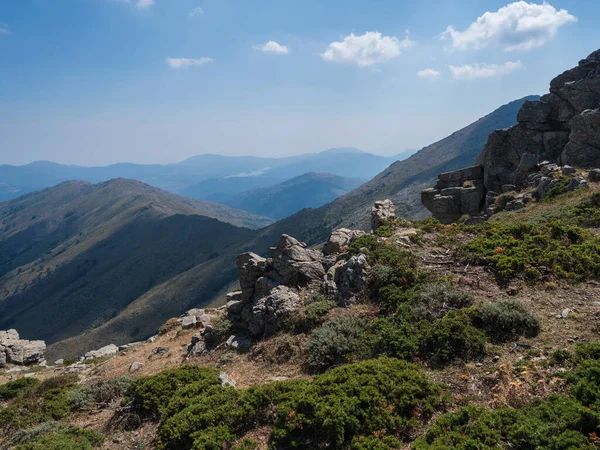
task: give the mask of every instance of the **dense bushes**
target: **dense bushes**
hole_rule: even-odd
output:
[[[519,338],[517,336],[534,337],[538,335],[540,330],[540,324],[539,319],[532,315],[521,303],[514,301],[506,301],[503,300],[492,303],[480,305],[475,311],[473,315],[473,321],[475,325],[484,330],[489,337],[496,343],[505,342],[512,339]]]
[[[30,390],[40,382],[36,379],[32,378],[22,378],[17,380],[9,382],[3,385],[0,385],[0,401],[5,401],[13,399],[19,395]]]
[[[480,228],[480,232],[471,242],[460,247],[458,252],[470,263],[489,265],[495,268],[501,278],[510,278],[526,272],[533,279],[545,274],[576,280],[592,279],[600,276],[600,239],[590,232],[576,226],[564,225],[557,221],[536,225],[525,224],[487,223]]]
[[[194,385],[198,389],[211,386],[220,385],[221,381],[218,377],[218,372],[214,369],[203,368],[191,365],[186,365],[179,368],[165,371],[158,374],[136,380],[131,386],[128,393],[133,409],[146,415],[158,416],[162,413],[176,393],[185,386]]]
[[[322,325],[328,312],[336,306],[337,306],[336,302],[322,295],[318,295],[309,302],[296,316],[293,321],[293,325],[296,330],[300,332],[309,331],[320,325]]]
[[[99,446],[104,440],[103,435],[91,430],[86,430],[74,427],[48,433],[43,435],[32,442],[17,446],[15,450],[87,450]]]
[[[587,438],[590,434],[598,432],[600,416],[573,399],[554,396],[536,406],[518,409],[502,408],[495,410],[476,407],[464,407],[457,412],[444,415],[427,430],[424,437],[415,442],[413,450],[475,449],[488,450],[503,448],[573,450],[592,450],[598,448]]]
[[[140,380],[145,389],[131,389],[131,403],[139,405],[146,403],[146,399],[161,399],[163,391],[169,392],[185,378],[189,380],[186,386],[175,391],[169,400],[159,401],[160,405],[152,408],[162,410],[162,421],[158,430],[157,447],[164,449],[222,449],[224,442],[233,442],[246,432],[260,425],[268,425],[272,430],[270,440],[273,448],[336,448],[379,449],[387,442],[397,442],[396,438],[406,436],[442,405],[441,388],[428,380],[427,376],[416,366],[398,360],[382,358],[336,368],[313,379],[273,383],[244,390],[240,390],[212,383],[212,373],[203,368],[204,376],[196,377],[196,382],[189,379],[189,373],[181,374],[174,370]],[[374,432],[383,439],[373,439]]]

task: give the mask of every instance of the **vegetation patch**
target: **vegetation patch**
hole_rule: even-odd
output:
[[[487,223],[479,228],[479,232],[472,241],[459,247],[459,254],[472,264],[487,265],[494,268],[501,279],[509,279],[519,275],[529,274],[530,277],[544,276],[580,280],[594,279],[600,277],[600,239],[591,232],[577,226],[563,225],[558,220],[538,225],[526,224]]]
[[[484,330],[494,343],[501,343],[523,336],[530,338],[538,335],[541,327],[539,319],[531,314],[520,302],[503,300],[492,303],[481,304],[474,312],[473,317],[473,321],[476,326]]]

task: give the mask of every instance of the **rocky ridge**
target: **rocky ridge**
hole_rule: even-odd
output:
[[[41,365],[45,364],[45,357],[46,345],[44,341],[38,340],[33,341],[21,339],[17,331],[13,329],[6,331],[0,331],[0,367],[5,367],[11,365],[25,366],[32,365]]]
[[[600,49],[579,62],[578,66],[567,71],[550,81],[550,92],[537,101],[526,101],[517,115],[518,124],[507,129],[492,132],[475,166],[439,175],[437,185],[422,192],[422,202],[442,223],[451,223],[466,215],[484,220],[486,216],[494,212],[489,208],[495,197],[504,192],[508,192],[530,186],[545,192],[553,180],[547,176],[554,172],[563,171],[560,166],[567,166],[567,173],[571,167],[592,169],[600,165]]]

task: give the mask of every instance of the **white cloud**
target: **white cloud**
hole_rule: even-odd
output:
[[[383,36],[378,32],[366,32],[365,34],[358,36],[351,34],[345,37],[343,41],[330,43],[328,47],[321,55],[324,60],[332,62],[354,64],[360,67],[364,67],[371,66],[378,63],[384,63],[400,55],[402,49],[410,47],[414,44],[410,39],[407,33],[404,39],[400,40],[393,36]]]
[[[541,4],[529,3],[522,1],[518,1],[501,8],[496,12],[487,12],[481,16],[464,31],[458,31],[449,25],[441,38],[451,38],[453,48],[459,50],[484,48],[490,45],[497,45],[507,51],[526,50],[542,46],[554,37],[560,27],[577,21],[577,18],[570,14],[564,9],[557,10],[551,5],[545,2]]]
[[[0,34],[11,34],[11,32],[9,30],[7,25],[0,25]]]
[[[169,66],[174,69],[183,69],[191,67],[204,65],[213,62],[212,58],[205,57],[196,59],[184,58],[173,58],[167,57],[166,61]]]
[[[271,53],[279,55],[284,55],[289,54],[289,48],[274,41],[269,41],[262,45],[253,46],[254,49],[263,52],[267,53]]]
[[[519,61],[514,62],[507,62],[501,65],[493,64],[475,64],[459,66],[454,66],[450,65],[449,68],[454,78],[464,80],[470,80],[493,77],[508,74],[515,71],[523,69],[524,65]]]
[[[197,7],[193,9],[189,14],[190,17],[198,16],[199,15],[203,15],[204,13],[203,9],[201,7]]]
[[[420,78],[430,81],[434,81],[438,80],[441,74],[439,71],[429,68],[427,68],[417,72],[417,76]]]
[[[137,0],[136,5],[137,8],[142,9],[146,9],[151,7],[154,6],[155,2],[154,0]]]

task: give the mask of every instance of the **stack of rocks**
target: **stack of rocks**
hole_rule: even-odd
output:
[[[9,364],[20,365],[34,365],[45,364],[45,356],[46,346],[45,342],[40,340],[32,341],[21,339],[17,331],[13,329],[6,331],[0,331],[0,368]]]

